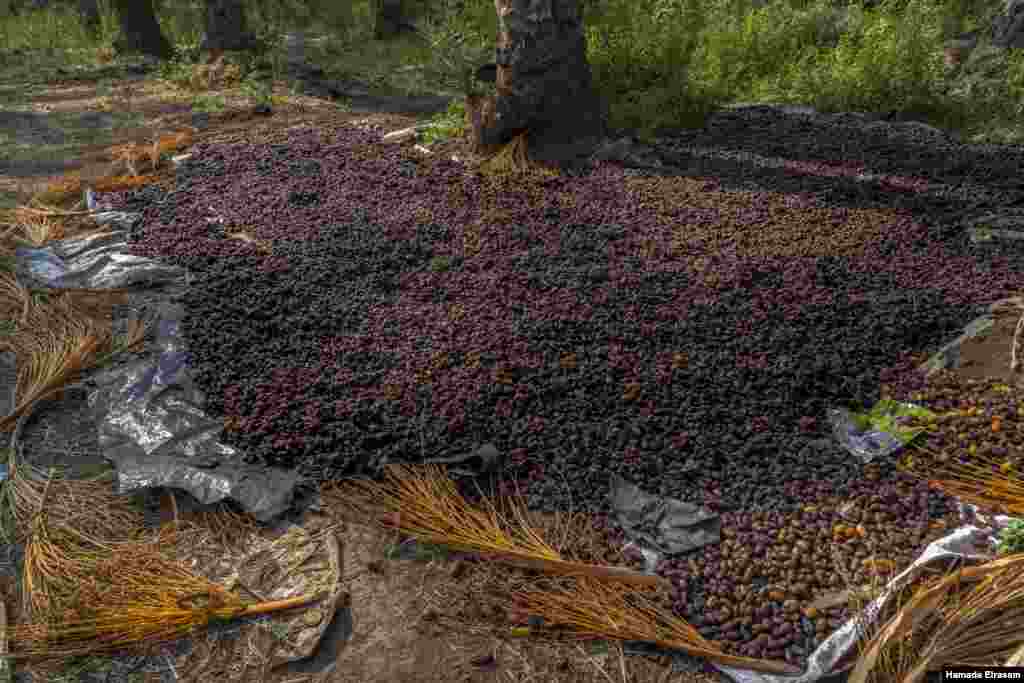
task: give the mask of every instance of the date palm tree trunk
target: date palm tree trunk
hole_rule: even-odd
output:
[[[477,152],[487,153],[501,147],[525,132],[528,157],[531,161],[550,168],[575,167],[590,156],[606,133],[606,107],[594,87],[591,68],[587,60],[584,24],[579,0],[495,0],[498,22],[495,93],[481,97],[467,97],[466,106],[473,144]]]

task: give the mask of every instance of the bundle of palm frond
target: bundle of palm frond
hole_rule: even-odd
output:
[[[123,164],[131,172],[131,176],[120,176],[118,182],[122,182],[129,178],[143,178],[137,171],[137,166],[144,160],[148,160],[152,171],[157,171],[160,161],[167,153],[180,150],[192,144],[193,136],[190,132],[186,131],[175,134],[162,136],[158,135],[152,136],[151,142],[143,143],[132,143],[115,146],[108,150],[110,158]],[[116,178],[104,179],[110,184]],[[93,189],[100,189],[96,185]]]
[[[910,600],[870,638],[848,680],[853,683],[881,680],[908,683],[924,680],[927,671],[956,666],[987,667],[1010,665],[1024,653],[1024,553],[998,558],[980,566],[961,568],[941,578],[922,581]],[[913,656],[892,657],[893,651],[908,652]],[[885,669],[884,679],[877,676],[879,669]]]
[[[208,625],[212,620],[227,620],[303,606],[324,596],[314,595],[263,603],[245,603],[237,596],[170,559],[167,548],[174,544],[175,526],[165,525],[154,537],[113,542],[91,539],[66,524],[49,525],[41,514],[33,521],[33,532],[26,546],[24,588],[29,598],[26,612],[31,620],[5,629],[11,649],[6,658],[43,661],[130,648],[145,648],[185,636]]]
[[[485,497],[482,510],[472,507],[458,491],[452,481],[439,466],[417,467],[391,464],[386,471],[386,484],[367,479],[352,479],[323,487],[324,499],[334,504],[343,515],[356,522],[398,531],[417,540],[487,557],[506,564],[555,574],[589,576],[639,585],[669,587],[669,582],[665,579],[624,568],[593,565],[567,561],[527,522],[525,506],[510,501],[508,513],[503,514]]]
[[[678,650],[725,665],[757,671],[779,674],[798,674],[800,669],[787,663],[727,655],[716,645],[704,639],[694,627],[660,608],[637,591],[621,583],[578,577],[575,581],[556,583],[533,590],[513,591],[514,601],[524,610],[543,619],[546,624],[569,629],[584,637],[647,642],[669,650]]]
[[[13,458],[10,478],[4,488],[4,495],[9,501],[9,509],[15,538],[25,544],[23,611],[27,614],[41,612],[49,602],[47,586],[66,583],[75,573],[74,556],[95,551],[117,542],[141,537],[145,527],[144,514],[124,497],[114,493],[108,480],[72,480],[55,477],[52,469],[47,477],[40,470],[18,458]],[[51,540],[55,534],[65,542],[57,544]],[[44,511],[49,524],[42,525]]]
[[[565,560],[552,544],[528,523],[526,508],[516,497],[505,501],[508,512],[503,514],[485,497],[482,509],[474,508],[460,495],[451,479],[438,466],[389,465],[384,484],[361,478],[324,487],[323,499],[352,521],[400,532],[417,540],[475,554],[502,563],[560,578],[543,589],[511,592],[521,608],[555,626],[565,627],[585,637],[645,641],[737,666],[776,673],[798,673],[798,669],[786,663],[728,656],[701,636],[690,624],[665,613],[643,597],[642,590],[671,585],[662,578],[622,568],[584,564]]]
[[[30,520],[42,507],[46,489],[51,492],[47,506],[52,519],[64,523],[74,522],[80,529],[95,536],[105,536],[136,525],[141,519],[124,498],[114,495],[109,481],[86,481],[72,482],[47,476],[20,457],[20,433],[35,409],[46,399],[59,396],[84,369],[101,364],[118,352],[137,346],[145,337],[145,328],[136,322],[129,326],[128,338],[120,343],[112,339],[109,317],[102,314],[104,302],[119,302],[120,293],[78,291],[74,292],[32,293],[9,273],[0,273],[0,308],[14,325],[0,340],[0,349],[14,353],[19,370],[13,393],[13,411],[0,420],[0,431],[13,430],[9,448],[0,449],[9,469],[8,478],[0,492],[4,518],[0,532],[9,543],[12,534],[20,540],[28,536]]]
[[[951,461],[938,470],[929,470],[912,456],[905,457],[901,464],[904,471],[928,481],[931,487],[944,492],[964,502],[973,504],[981,508],[1002,510],[1006,515],[1024,515],[1024,483],[1017,474],[1014,464],[1005,460],[1001,461],[983,454],[977,454],[967,463]]]
[[[899,603],[860,644],[860,657],[849,679],[852,683],[882,682],[913,683],[924,679],[926,671],[953,666],[985,667],[1010,665],[1024,657],[1024,553],[995,558],[983,564],[965,567],[960,561],[952,571],[938,577],[928,576],[901,588]],[[1010,461],[999,461],[982,454],[974,455],[968,463],[951,458],[938,470],[911,454],[901,461],[902,470],[928,481],[931,487],[984,509],[1010,515],[1024,514],[1024,486]]]
[[[54,240],[59,240],[73,234],[77,236],[99,232],[107,232],[109,228],[96,224],[94,212],[86,208],[86,199],[82,193],[84,172],[77,172],[46,185],[50,189],[34,195],[24,204],[0,211],[0,227],[6,228],[0,235],[0,252],[12,257],[17,246],[41,247]],[[122,182],[116,177],[92,185],[93,189],[102,190],[126,189],[140,185],[139,179],[127,178]],[[104,182],[108,183],[110,187],[99,187]],[[77,197],[77,201],[71,204],[70,200]]]
[[[106,292],[78,298],[69,293],[32,294],[12,276],[0,273],[0,309],[15,314],[16,329],[0,337],[0,350],[13,352],[19,369],[16,390],[17,401],[12,413],[0,419],[0,431],[10,431],[19,417],[40,401],[58,394],[85,369],[102,364],[118,353],[141,344],[146,334],[145,326],[133,320],[127,339],[120,343],[113,339],[110,321],[97,320],[95,297],[122,297],[124,292]]]

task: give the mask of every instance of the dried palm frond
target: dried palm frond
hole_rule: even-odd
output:
[[[926,470],[905,458],[902,469],[910,474],[927,480],[930,486],[962,501],[982,508],[1003,510],[1006,515],[1024,515],[1024,483],[1016,473],[1015,468],[1009,462],[1002,462],[985,455],[979,454],[972,457],[972,463],[949,462],[938,470]],[[926,452],[927,448],[919,447]]]
[[[513,593],[517,605],[532,614],[542,617],[546,623],[567,628],[586,636],[628,641],[643,641],[668,649],[681,651],[729,666],[777,674],[796,674],[801,670],[787,663],[726,655],[714,644],[706,640],[690,624],[662,610],[633,588],[614,582],[597,580],[587,577],[580,577],[570,582],[534,590],[520,590]]]
[[[954,666],[988,667],[1004,665],[1019,653],[1024,644],[1024,554],[1000,557],[980,566],[962,568],[941,578],[924,582],[906,605],[882,627],[870,641],[850,676],[851,683],[864,683],[888,649],[909,645],[917,654],[913,660],[904,664],[893,679],[902,683],[914,683],[925,679],[926,670]]]
[[[503,514],[485,497],[482,510],[470,506],[440,467],[392,465],[386,469],[386,485],[360,478],[323,488],[324,500],[338,506],[344,515],[358,522],[401,532],[417,540],[485,556],[498,562],[558,576],[563,583],[554,582],[543,590],[512,590],[516,604],[554,625],[566,627],[586,637],[640,640],[706,657],[728,664],[775,673],[798,673],[798,669],[788,664],[725,655],[684,621],[665,613],[641,595],[641,590],[665,586],[665,580],[630,570],[567,561],[527,521],[525,506],[513,499],[505,502],[509,513]]]
[[[665,579],[623,568],[599,566],[567,561],[527,522],[524,505],[511,504],[505,516],[486,498],[483,509],[474,508],[460,494],[441,468],[434,466],[418,468],[392,464],[386,471],[386,485],[367,479],[355,479],[341,482],[323,489],[324,499],[333,502],[343,513],[359,522],[403,533],[418,540],[467,552],[482,554],[506,564],[565,575],[584,575],[640,585],[671,585]]]
[[[924,679],[926,670],[955,666],[1003,666],[1024,659],[1024,553],[1000,557],[979,566],[961,567],[938,578],[919,581],[911,598],[868,638],[849,680],[854,683],[878,680],[915,683]],[[938,470],[921,465],[912,457],[904,458],[901,469],[928,482],[931,487],[979,507],[1011,515],[1024,513],[1024,485],[1016,473],[1015,464],[978,454],[966,463],[952,458]],[[893,655],[896,651],[913,653],[911,657]]]
[[[19,458],[11,457],[8,481],[2,493],[6,511],[13,520],[14,540],[23,541],[31,536],[33,519],[44,506],[51,521],[72,527],[84,537],[100,542],[126,537],[126,530],[137,529],[144,527],[144,515],[126,496],[115,494],[109,480],[104,477],[94,479],[76,480],[48,477],[33,466]]]
[[[71,172],[48,184],[36,199],[42,201],[63,204],[82,193],[87,186],[98,192],[109,192],[135,188],[159,181],[158,175],[141,175],[136,171],[140,161],[148,159],[153,171],[157,170],[160,158],[165,154],[186,148],[194,142],[193,135],[189,130],[177,133],[153,137],[153,142],[120,144],[107,149],[103,155],[108,161],[87,166],[85,170]],[[118,169],[127,168],[132,175],[118,175]]]
[[[8,628],[6,634],[13,647],[7,658],[45,660],[156,645],[188,635],[216,620],[225,620],[294,608],[322,598],[321,594],[263,603],[247,603],[224,588],[192,572],[168,557],[166,549],[176,528],[167,524],[155,539],[100,543],[86,538],[66,525],[48,526],[42,514],[34,522],[34,532],[26,548],[25,591],[32,597],[28,606],[33,621]]]
[[[55,296],[51,299],[29,301],[8,276],[0,276],[0,304],[8,308],[22,306],[22,313],[18,330],[13,334],[0,337],[0,349],[14,352],[19,367],[16,391],[17,399],[15,407],[11,414],[0,419],[0,431],[9,431],[21,414],[40,401],[59,393],[85,369],[102,364],[111,357],[127,349],[137,347],[145,338],[146,330],[137,320],[130,328],[128,338],[119,344],[113,339],[112,330],[74,310],[71,297]]]

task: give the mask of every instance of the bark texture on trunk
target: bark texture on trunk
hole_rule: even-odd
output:
[[[495,0],[498,22],[495,93],[484,97],[467,97],[466,104],[468,129],[477,152],[488,155],[524,132],[529,159],[544,166],[564,168],[576,165],[590,156],[605,136],[606,108],[593,86],[592,73],[587,59],[584,26],[578,0]]]
[[[116,46],[119,52],[137,52],[160,59],[169,59],[173,51],[170,43],[162,33],[154,12],[151,0],[113,0],[119,18],[121,33]]]

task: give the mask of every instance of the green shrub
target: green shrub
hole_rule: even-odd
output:
[[[1001,533],[998,545],[998,553],[1002,555],[1015,554],[1024,552],[1024,519],[1013,519]]]
[[[429,144],[447,139],[461,137],[464,133],[465,109],[464,102],[459,98],[453,98],[445,112],[434,116],[431,120],[432,125],[421,132],[423,142]]]

